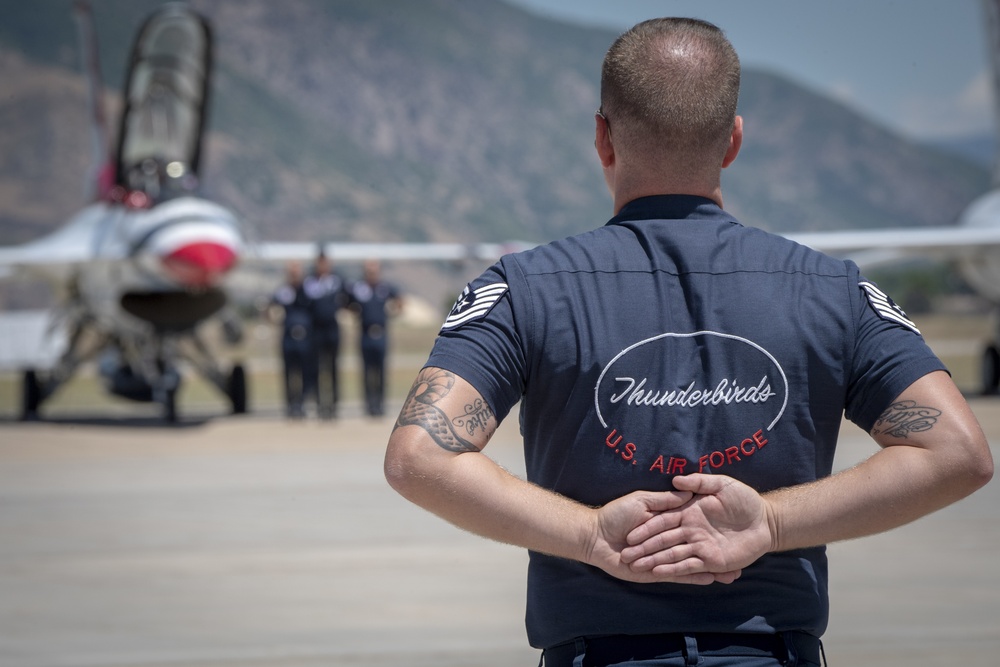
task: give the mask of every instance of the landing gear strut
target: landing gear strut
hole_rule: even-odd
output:
[[[163,399],[163,414],[165,422],[173,424],[177,422],[178,418],[176,403],[176,389],[170,389],[165,392]]]
[[[232,414],[245,414],[247,411],[247,388],[245,372],[242,364],[236,364],[233,367],[227,383],[227,394],[231,402],[232,410]]]
[[[982,357],[981,371],[982,389],[983,395],[995,395],[1000,393],[1000,352],[996,345],[989,345],[985,350]]]
[[[22,420],[27,421],[32,421],[38,418],[38,411],[43,400],[42,391],[42,387],[34,370],[26,370],[23,377],[23,393]]]

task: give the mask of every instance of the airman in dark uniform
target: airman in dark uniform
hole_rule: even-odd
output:
[[[366,412],[370,416],[377,417],[384,414],[385,377],[385,361],[388,349],[387,328],[388,317],[399,313],[401,306],[400,296],[396,287],[382,280],[380,276],[380,267],[377,261],[367,260],[364,266],[364,278],[353,285],[351,291],[351,307],[359,314],[361,331],[360,342],[364,370],[363,379]]]
[[[329,258],[321,252],[317,258],[314,273],[306,278],[303,285],[305,293],[309,300],[312,312],[314,348],[314,367],[316,396],[319,418],[328,419],[336,417],[339,393],[338,359],[340,344],[340,328],[337,316],[340,309],[348,304],[349,297],[342,277],[333,272]]]
[[[301,418],[305,416],[304,403],[305,396],[311,392],[314,384],[312,368],[314,355],[312,331],[313,327],[311,305],[304,291],[301,266],[293,261],[286,269],[286,283],[279,288],[271,300],[283,310],[281,350],[284,370],[284,379],[286,406],[286,416],[293,418]]]

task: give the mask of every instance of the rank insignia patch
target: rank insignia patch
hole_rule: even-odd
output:
[[[484,317],[508,289],[508,285],[504,283],[492,283],[480,287],[474,290],[467,286],[455,303],[442,326],[442,330],[453,329],[466,323]]]
[[[869,282],[860,282],[859,285],[863,290],[867,298],[870,305],[882,319],[889,321],[895,322],[919,334],[920,332],[915,323],[910,320],[902,309],[887,295],[883,292],[875,285]]]

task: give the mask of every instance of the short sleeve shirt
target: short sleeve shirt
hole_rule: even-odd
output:
[[[926,373],[944,368],[903,312],[849,261],[837,260],[761,230],[745,227],[708,199],[686,196],[659,196],[634,200],[604,227],[504,258],[468,286],[445,321],[427,365],[449,369],[473,384],[501,420],[519,402],[528,480],[584,503],[597,506],[637,489],[670,490],[672,476],[695,472],[726,474],[763,491],[811,481],[830,474],[840,422],[845,414],[866,431],[905,388]],[[631,585],[584,564],[532,553],[529,568],[527,624],[531,645],[544,648],[582,635],[675,632],[769,632],[800,629],[820,636],[826,627],[828,608],[825,549],[817,548],[767,555],[754,564],[731,586]]]
[[[388,302],[399,298],[399,291],[394,285],[381,281],[373,285],[361,279],[353,285],[351,291],[351,299],[360,309],[361,324],[364,330],[374,325],[384,329],[388,319],[386,308]]]

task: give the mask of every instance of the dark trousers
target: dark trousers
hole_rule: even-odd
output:
[[[787,632],[772,635],[760,634],[675,634],[582,638],[544,650],[541,665],[548,667],[608,667],[612,666],[663,667],[815,667],[821,666],[822,646],[818,638],[803,632]]]
[[[364,394],[367,414],[371,416],[380,416],[384,414],[385,375],[385,363],[387,347],[385,338],[373,338],[366,336],[362,338],[361,349],[364,369],[363,376]]]
[[[315,357],[316,367],[316,397],[319,414],[323,418],[335,417],[339,400],[339,385],[338,360],[340,343],[339,336],[325,336],[317,340]]]
[[[299,417],[304,416],[304,402],[306,395],[313,391],[314,381],[313,369],[314,365],[312,347],[308,340],[297,339],[290,337],[286,337],[282,342],[282,354],[284,369],[284,379],[286,414],[292,417]]]

